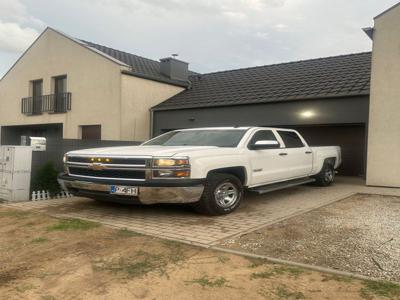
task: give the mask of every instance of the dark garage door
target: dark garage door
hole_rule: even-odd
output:
[[[342,166],[338,169],[340,175],[359,176],[365,174],[365,125],[352,125],[350,126],[313,126],[299,127],[287,126],[289,127],[298,130],[307,140],[311,146],[322,146],[339,145],[342,149]]]

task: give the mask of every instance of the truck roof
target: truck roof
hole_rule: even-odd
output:
[[[267,127],[248,126],[246,127],[206,127],[194,128],[180,129],[176,131],[185,131],[204,130],[240,130],[259,129],[266,129],[285,130],[292,130],[294,129],[285,128]]]

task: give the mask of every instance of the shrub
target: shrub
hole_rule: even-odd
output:
[[[32,189],[37,191],[38,190],[42,190],[49,191],[51,195],[58,194],[61,190],[60,186],[57,180],[57,177],[58,173],[53,163],[54,162],[48,161],[50,162],[45,163],[37,172],[34,178],[33,177]]]

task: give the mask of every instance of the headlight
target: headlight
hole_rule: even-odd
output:
[[[190,165],[188,157],[182,157],[180,158],[154,158],[153,163],[152,178],[190,178]]]
[[[153,160],[153,166],[156,167],[182,167],[189,166],[189,160],[186,158],[157,158]]]
[[[67,154],[64,154],[63,159],[63,163],[65,164],[66,163],[68,158]]]

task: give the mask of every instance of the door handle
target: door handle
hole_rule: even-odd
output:
[[[305,154],[311,154],[313,152],[311,151],[306,151]]]
[[[287,153],[282,152],[284,153],[279,153],[280,156],[285,156],[289,154]]]

